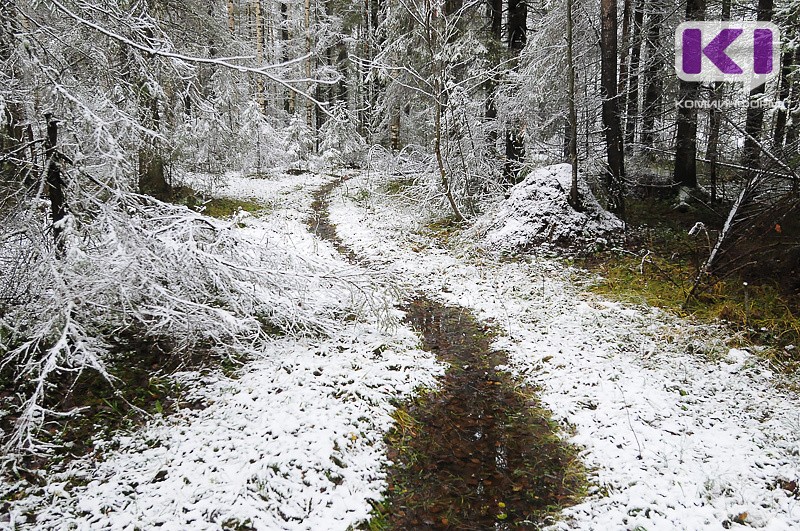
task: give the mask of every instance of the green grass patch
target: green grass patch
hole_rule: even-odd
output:
[[[799,350],[785,347],[800,344],[800,302],[794,294],[788,293],[775,281],[765,278],[745,283],[742,277],[736,275],[704,281],[702,288],[687,303],[687,298],[699,270],[709,253],[708,240],[704,235],[694,237],[688,236],[688,230],[699,216],[667,210],[664,204],[651,201],[649,210],[646,204],[633,204],[631,218],[638,223],[633,226],[627,250],[606,252],[577,262],[602,278],[589,289],[593,292],[617,300],[638,304],[646,304],[662,308],[681,316],[694,318],[701,322],[726,324],[739,333],[739,346],[759,345],[769,347],[762,353],[783,371],[792,372],[800,368]],[[706,218],[706,223],[715,223],[714,219]]]
[[[415,184],[415,179],[412,177],[403,177],[401,178],[393,179],[388,182],[386,186],[386,192],[391,195],[398,195],[402,193],[411,187]]]
[[[714,210],[701,205],[690,211],[676,211],[671,200],[630,200],[627,205],[629,235],[626,249],[601,253],[577,262],[603,278],[589,289],[594,292],[616,300],[659,307],[681,316],[694,318],[701,322],[726,324],[739,333],[739,346],[757,345],[769,347],[762,353],[783,370],[792,372],[800,368],[800,352],[785,347],[800,344],[800,302],[796,294],[779,283],[782,274],[770,261],[759,268],[761,274],[750,272],[750,281],[745,284],[745,277],[735,274],[722,278],[708,278],[693,298],[687,301],[687,297],[716,237],[715,231],[721,226],[726,208],[721,205]],[[698,222],[702,222],[712,234],[691,236],[687,233]]]
[[[463,226],[456,221],[454,216],[450,215],[429,222],[425,226],[426,235],[443,245],[447,246],[453,237],[458,234],[462,227]]]
[[[208,197],[186,186],[183,186],[173,189],[170,200],[174,203],[184,205],[194,210],[201,212],[206,215],[220,219],[225,219],[231,217],[239,211],[244,211],[253,213],[267,209],[265,206],[253,200],[243,199]]]

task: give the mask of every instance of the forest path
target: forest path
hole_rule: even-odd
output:
[[[742,524],[765,529],[800,529],[800,399],[783,377],[772,372],[765,361],[745,350],[721,328],[685,320],[645,305],[620,304],[594,295],[585,288],[594,281],[586,272],[569,267],[562,260],[533,256],[509,260],[483,245],[480,234],[470,228],[456,232],[445,223],[435,221],[443,216],[422,207],[407,187],[416,181],[407,175],[372,170],[353,177],[330,193],[328,215],[343,243],[364,259],[367,265],[410,293],[423,293],[446,306],[460,308],[492,328],[491,348],[507,353],[508,363],[496,369],[512,374],[535,389],[543,407],[549,410],[570,442],[581,448],[580,459],[589,475],[585,499],[561,511],[561,519],[547,529],[718,529]],[[405,419],[394,415],[399,426]]]
[[[533,390],[508,372],[497,368],[508,363],[507,353],[492,348],[493,332],[489,326],[480,324],[466,308],[443,304],[421,293],[405,294],[413,299],[404,304],[405,320],[422,337],[422,347],[450,366],[435,390],[425,392],[401,405],[395,416],[397,424],[388,437],[391,466],[387,472],[388,486],[387,499],[378,506],[376,517],[382,528],[398,529],[433,528],[485,529],[534,528],[560,507],[570,502],[582,484],[582,471],[572,449],[558,437],[555,425],[535,398]],[[339,183],[335,181],[322,186],[315,194],[308,225],[311,232],[328,241],[353,263],[359,261],[357,254],[340,240],[328,212],[330,194]]]

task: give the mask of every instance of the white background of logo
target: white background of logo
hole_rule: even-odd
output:
[[[719,81],[736,82],[742,82],[747,92],[776,76],[780,67],[780,29],[772,22],[736,21],[723,22],[715,21],[705,22],[685,22],[679,25],[675,34],[675,69],[679,78],[686,81],[707,82]],[[701,50],[705,48],[723,29],[743,29],[742,34],[724,50],[726,54],[743,70],[742,74],[726,74],[720,71],[717,67],[705,54],[701,54],[702,68],[700,74],[688,74],[684,71],[683,62],[683,35],[685,29],[699,29],[702,34]],[[755,74],[753,67],[753,34],[756,29],[768,29],[773,32],[772,45],[772,71],[767,74]]]

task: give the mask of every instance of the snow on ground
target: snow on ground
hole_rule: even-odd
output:
[[[496,322],[504,332],[497,345],[509,352],[509,369],[542,388],[541,399],[571,434],[570,440],[583,448],[582,457],[592,472],[591,494],[583,502],[564,511],[564,518],[554,528],[674,530],[749,526],[769,530],[800,529],[800,500],[775,485],[800,479],[800,407],[797,397],[781,390],[780,379],[745,351],[727,348],[722,330],[696,325],[652,308],[620,305],[586,293],[580,287],[582,273],[544,259],[511,262],[476,250],[463,241],[452,250],[437,244],[425,230],[419,206],[402,207],[359,179],[349,181],[346,195],[341,187],[331,206],[331,217],[344,241],[409,290],[422,290],[445,301],[473,309],[480,318]]]
[[[233,177],[220,194],[257,199],[270,206],[264,216],[240,216],[241,232],[266,245],[291,245],[312,261],[324,264],[339,278],[349,278],[357,290],[374,290],[368,301],[377,311],[345,324],[330,337],[277,338],[232,378],[185,373],[179,376],[192,393],[209,404],[204,410],[183,410],[167,418],[156,419],[141,430],[106,445],[105,457],[97,464],[88,459],[74,464],[66,471],[50,471],[43,491],[32,489],[29,496],[8,506],[7,514],[0,517],[0,529],[138,529],[191,530],[246,529],[345,529],[367,517],[371,500],[378,499],[385,486],[381,469],[384,459],[383,435],[391,424],[392,401],[410,393],[417,385],[430,385],[443,368],[430,355],[417,349],[418,340],[411,330],[400,324],[391,298],[365,279],[366,271],[346,263],[329,244],[310,235],[304,225],[314,189],[332,177],[305,175],[262,180]],[[320,292],[312,295],[323,300],[333,294]]]
[[[610,239],[619,239],[623,223],[613,215],[602,209],[590,190],[584,183],[579,190],[583,210],[576,212],[568,202],[571,185],[571,164],[558,164],[533,170],[523,180],[509,190],[509,197],[476,221],[470,232],[484,240],[486,245],[508,251],[524,250],[545,245],[588,248],[604,247]]]

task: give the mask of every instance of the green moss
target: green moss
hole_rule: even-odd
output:
[[[182,204],[194,210],[199,211],[206,215],[220,219],[229,218],[241,210],[252,213],[268,209],[268,207],[252,200],[225,198],[209,198],[200,193],[195,191],[188,187],[183,186],[172,190],[170,201],[176,204]]]
[[[222,198],[213,198],[203,203],[203,213],[212,217],[223,219],[230,217],[240,210],[252,213],[265,209],[262,205],[253,201],[236,199]]]
[[[646,259],[626,254],[607,253],[600,261],[597,257],[583,264],[601,276],[600,280],[590,288],[591,291],[620,301],[656,306],[670,311],[680,316],[695,318],[702,322],[724,322],[742,333],[744,344],[757,344],[771,346],[763,353],[789,372],[800,368],[800,359],[784,349],[787,345],[800,343],[800,320],[798,316],[798,302],[769,283],[745,285],[739,278],[718,279],[708,288],[687,302],[687,297],[696,275],[697,266],[678,259],[667,259],[651,255]]]
[[[391,195],[397,195],[403,192],[415,184],[415,179],[412,177],[405,177],[391,180],[387,183],[386,192]]]

